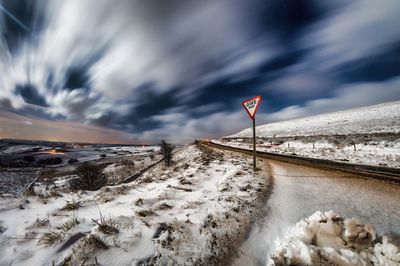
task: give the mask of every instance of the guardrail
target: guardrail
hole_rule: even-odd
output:
[[[306,166],[327,170],[331,170],[343,172],[348,173],[355,175],[398,183],[400,184],[400,169],[376,166],[364,165],[333,161],[329,160],[294,156],[293,155],[279,154],[269,152],[257,151],[256,153],[257,157],[280,161]],[[202,141],[201,143],[206,145],[233,151],[240,152],[245,154],[252,155],[254,151],[241,148],[224,145],[208,141]]]

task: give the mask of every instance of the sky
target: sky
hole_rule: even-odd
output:
[[[231,134],[252,125],[240,102],[259,94],[263,97],[256,119],[257,124],[278,121],[392,101],[400,100],[400,0],[340,0],[336,1],[324,0],[139,0],[0,0],[0,138],[14,138],[122,143],[153,143],[165,139],[177,143],[186,143],[198,138],[213,138]]]

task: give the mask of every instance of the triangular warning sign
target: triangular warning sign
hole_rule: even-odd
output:
[[[250,99],[243,101],[242,104],[251,118],[252,119],[254,119],[256,113],[260,102],[261,100],[261,96],[257,96]]]

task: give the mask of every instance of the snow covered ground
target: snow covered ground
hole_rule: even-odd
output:
[[[134,181],[123,185],[103,187],[100,191],[71,192],[66,189],[50,189],[40,185],[35,188],[36,196],[21,197],[17,199],[5,198],[0,201],[0,265],[43,265],[69,263],[73,264],[128,265],[144,264],[149,265],[191,265],[195,264],[210,265],[226,259],[243,240],[253,218],[257,215],[268,187],[268,180],[264,171],[253,173],[250,166],[251,162],[249,158],[225,152],[218,152],[205,147],[192,145],[181,149],[174,157],[174,163],[169,169],[163,164],[159,164]],[[118,166],[108,167],[107,172],[114,172]]]
[[[39,166],[38,161],[49,158],[59,158],[62,160],[55,166],[68,165],[70,159],[75,159],[81,162],[87,162],[108,157],[117,157],[135,155],[147,155],[155,153],[160,150],[160,146],[113,146],[87,145],[82,146],[72,145],[68,145],[63,148],[55,148],[50,146],[26,145],[11,145],[13,146],[4,147],[0,152],[0,162],[6,166],[11,164],[11,167],[15,167],[15,163],[18,162],[24,166],[28,166],[32,167]],[[32,157],[32,161],[26,161],[25,157]]]
[[[106,174],[110,181],[117,181],[127,177],[141,170],[160,158],[158,154],[160,146],[111,146],[103,147],[99,145],[71,146],[61,149],[43,145],[13,145],[5,146],[0,154],[0,196],[9,194],[18,195],[23,191],[30,182],[38,176],[48,179],[49,172],[52,177],[67,175],[73,171],[76,166],[82,163],[88,162],[118,168],[113,171],[106,170]],[[56,164],[41,163],[41,160],[55,159],[61,158]]]
[[[332,113],[273,123],[257,126],[257,149],[263,151],[339,161],[361,164],[400,168],[400,101],[389,103]],[[252,129],[246,129],[236,134],[214,141],[227,145],[245,148],[252,148],[250,139],[252,135]]]
[[[0,155],[6,155],[17,154],[32,151],[36,148],[40,148],[39,146],[25,145],[13,145],[15,146],[5,147],[0,151]]]

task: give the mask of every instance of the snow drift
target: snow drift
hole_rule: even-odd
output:
[[[358,219],[344,219],[337,214],[331,211],[323,213],[318,211],[309,217],[298,222],[286,235],[282,240],[278,240],[277,247],[274,253],[269,259],[268,265],[355,265],[400,265],[400,240],[399,236],[384,234],[378,238],[373,226],[369,224],[362,224]]]

